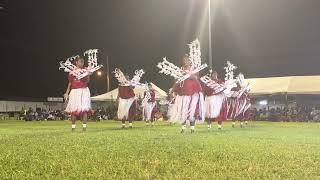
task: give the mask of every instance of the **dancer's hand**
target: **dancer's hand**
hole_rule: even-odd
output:
[[[91,68],[88,67],[86,70],[88,74],[88,76],[90,76],[94,73],[92,71],[91,73]]]
[[[64,95],[64,99],[66,102],[69,98],[69,97],[68,93],[65,93]]]

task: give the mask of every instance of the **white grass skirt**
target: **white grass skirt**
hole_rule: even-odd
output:
[[[67,106],[65,110],[67,113],[80,114],[84,112],[89,112],[91,109],[91,100],[90,91],[88,87],[84,88],[74,89],[72,89],[69,95],[69,98]]]
[[[169,120],[170,120],[173,114],[173,110],[174,104],[171,104],[171,102],[168,106],[167,116]]]
[[[143,110],[143,120],[151,120],[152,113],[154,108],[156,104],[156,102],[148,102],[144,105]]]
[[[221,108],[222,108],[225,97],[226,96],[222,93],[218,93],[220,94],[209,96],[208,95],[205,99],[205,117],[208,118],[217,118],[220,114]]]
[[[246,99],[242,99],[244,100],[239,100],[239,104],[238,113],[237,111],[236,117],[239,116],[243,115],[250,107],[251,105],[252,104],[248,103]]]
[[[129,117],[129,113],[130,107],[131,107],[133,102],[135,101],[135,97],[127,99],[125,99],[119,98],[118,111],[117,113],[118,117],[119,120],[128,119]]]
[[[228,105],[228,118],[233,119],[235,119],[236,116],[239,111],[239,106],[240,108],[239,101],[240,100],[233,98],[229,100]]]
[[[170,117],[169,121],[173,123],[179,122],[182,123],[186,122],[188,120],[191,122],[198,120],[198,122],[203,122],[204,120],[204,98],[202,93],[200,92],[201,93],[196,93],[191,96],[181,96],[177,95],[175,99],[175,101],[171,108]]]
[[[243,111],[245,107],[246,103],[246,101],[244,100],[238,100],[238,106],[237,111],[235,117],[237,117],[243,113],[245,111]]]

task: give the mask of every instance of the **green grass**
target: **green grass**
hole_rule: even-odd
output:
[[[320,179],[320,124],[310,123],[286,123],[252,122],[243,129],[238,128],[232,129],[230,123],[225,123],[222,132],[215,129],[208,133],[205,125],[198,126],[196,134],[192,134],[188,131],[184,134],[180,134],[178,126],[170,126],[165,123],[158,123],[156,127],[148,128],[141,122],[134,123],[135,128],[122,130],[119,128],[121,123],[112,121],[104,122],[90,122],[86,133],[82,133],[80,121],[76,133],[70,133],[70,121],[50,122],[0,121],[0,179]]]

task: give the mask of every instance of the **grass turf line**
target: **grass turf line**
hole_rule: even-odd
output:
[[[87,132],[81,132],[81,123],[77,122],[77,131],[71,134],[71,126],[69,121],[45,122],[0,121],[0,179],[281,179],[285,178],[294,179],[320,179],[320,124],[312,123],[290,123],[252,122],[244,128],[231,128],[231,123],[225,123],[222,131],[217,131],[216,126],[209,133],[205,125],[199,125],[194,135],[188,131],[184,134],[180,134],[179,126],[171,126],[164,122],[157,123],[155,127],[145,127],[144,122],[135,122],[133,129],[120,129],[121,123],[113,121],[97,122],[89,122]]]

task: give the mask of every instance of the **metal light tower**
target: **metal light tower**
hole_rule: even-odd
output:
[[[107,92],[111,91],[110,90],[110,77],[109,64],[109,59],[107,55],[107,78],[106,76],[107,80]]]
[[[211,0],[208,0],[208,25],[209,41],[209,66],[212,70],[213,65],[212,48],[212,41],[211,37],[212,39],[211,24]]]

